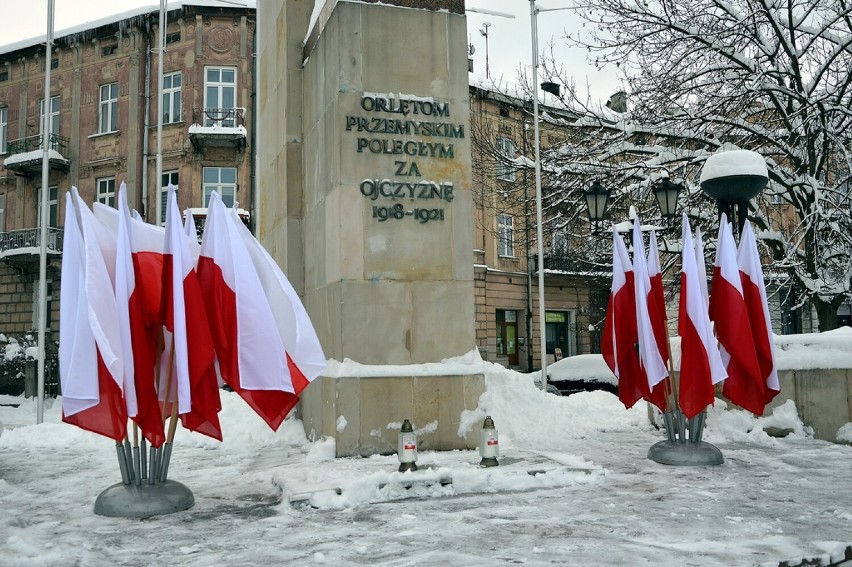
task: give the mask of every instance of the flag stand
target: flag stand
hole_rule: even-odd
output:
[[[137,459],[134,451],[132,464],[127,461],[127,453],[118,442],[116,450],[122,475],[122,481],[103,490],[95,501],[94,510],[96,514],[109,517],[142,518],[173,513],[185,510],[194,506],[194,496],[190,489],[181,483],[167,478],[169,457],[171,450],[171,443],[165,444],[159,448],[150,447],[150,473]]]
[[[696,466],[719,465],[724,462],[724,458],[720,450],[715,446],[702,440],[706,412],[702,412],[688,421],[680,409],[673,410],[665,412],[663,416],[667,439],[654,444],[648,451],[648,458],[660,464],[679,466]]]
[[[95,501],[94,512],[99,515],[110,517],[142,518],[173,513],[189,509],[194,505],[194,497],[189,488],[179,482],[171,480],[167,480],[156,484],[130,484],[118,483],[104,490]]]

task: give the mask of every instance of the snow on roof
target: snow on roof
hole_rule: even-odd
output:
[[[113,14],[100,18],[83,22],[77,25],[54,32],[54,38],[58,39],[147,14],[159,12],[159,3],[140,6],[130,10]],[[167,6],[169,11],[182,9],[187,6],[256,9],[257,0],[172,0]],[[0,55],[46,43],[46,33],[41,35],[0,46]]]
[[[713,154],[706,160],[701,173],[700,180],[701,184],[706,180],[737,175],[754,175],[768,178],[768,172],[765,159],[759,153],[748,150],[733,150]]]

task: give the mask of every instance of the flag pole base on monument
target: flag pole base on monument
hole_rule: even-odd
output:
[[[701,440],[706,416],[704,412],[690,420],[688,429],[691,438],[687,438],[687,430],[685,418],[681,412],[667,412],[663,414],[665,426],[668,438],[653,445],[648,452],[648,458],[660,464],[678,466],[699,466],[720,465],[724,463],[724,458],[720,450],[715,446]]]
[[[104,490],[97,498],[94,507],[94,513],[108,517],[143,518],[173,513],[186,510],[194,506],[194,497],[189,488],[179,482],[170,480],[154,484],[142,483],[138,485],[132,483],[128,484],[118,483]]]

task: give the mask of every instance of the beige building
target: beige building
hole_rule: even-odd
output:
[[[540,319],[534,198],[536,189],[534,175],[529,161],[516,167],[494,158],[494,150],[509,158],[522,160],[534,155],[531,103],[506,94],[471,85],[470,90],[472,135],[480,139],[473,148],[474,232],[474,256],[476,311],[476,340],[483,357],[513,368],[528,370],[540,367]],[[544,253],[545,340],[548,365],[559,358],[599,351],[600,335],[609,292],[609,273],[595,273],[574,264],[564,253],[565,243],[551,235],[545,238]],[[566,134],[551,121],[541,123],[540,142],[543,148],[565,141]],[[542,107],[543,112],[573,120],[569,113],[552,107]]]

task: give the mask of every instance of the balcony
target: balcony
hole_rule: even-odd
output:
[[[41,241],[41,230],[37,228],[30,228],[0,233],[0,260],[13,263],[24,264],[36,261],[39,257]],[[47,237],[47,252],[48,258],[53,257],[59,258],[62,254],[64,230],[59,228],[49,227]]]
[[[189,128],[190,141],[197,152],[202,152],[207,148],[232,148],[241,153],[245,149],[247,134],[244,122],[245,108],[195,108],[192,113],[193,123]]]
[[[43,139],[41,134],[20,139],[9,141],[7,145],[7,156],[4,161],[5,168],[22,176],[28,176],[40,173],[42,169],[43,147]],[[50,169],[67,172],[70,166],[70,160],[64,157],[68,152],[69,139],[55,134],[49,134],[48,140],[49,150],[48,156]]]

